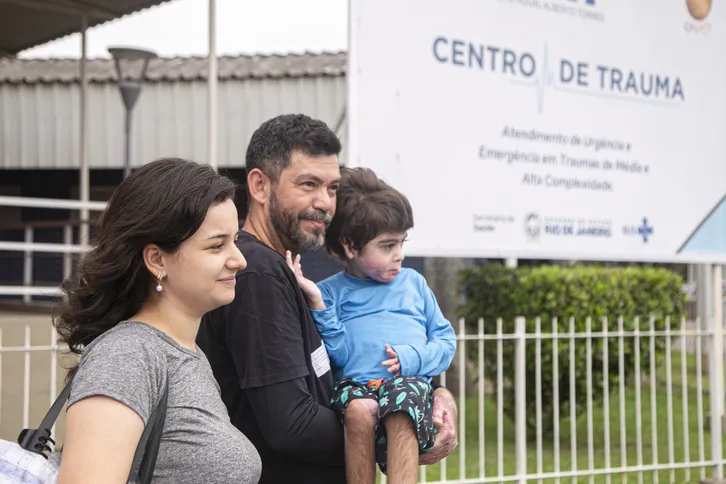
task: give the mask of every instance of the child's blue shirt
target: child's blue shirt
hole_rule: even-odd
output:
[[[348,377],[364,383],[381,378],[387,379],[393,376],[381,363],[388,358],[384,344],[389,344],[398,355],[401,366],[400,374],[406,376],[417,376],[429,382],[449,367],[456,349],[456,335],[450,323],[443,315],[433,294],[422,275],[412,269],[404,268],[391,283],[381,283],[371,279],[356,278],[343,271],[319,283],[326,310],[311,310],[334,368],[334,376],[338,379]]]

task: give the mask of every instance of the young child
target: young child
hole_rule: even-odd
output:
[[[337,198],[336,213],[326,233],[326,250],[346,265],[345,269],[317,285],[303,276],[299,254],[294,261],[288,251],[287,260],[305,294],[332,364],[337,382],[331,404],[342,421],[347,406],[354,399],[368,399],[369,408],[377,406],[377,422],[370,420],[375,427],[375,458],[384,474],[390,469],[390,482],[416,482],[416,465],[407,467],[414,475],[396,476],[400,466],[392,464],[387,470],[387,448],[404,435],[387,435],[385,418],[398,411],[410,415],[415,439],[408,436],[412,447],[405,449],[417,464],[419,454],[433,447],[436,432],[432,419],[433,392],[431,378],[447,370],[455,354],[456,338],[452,326],[443,315],[433,294],[422,275],[412,269],[402,268],[403,246],[408,230],[413,227],[412,209],[405,196],[379,179],[373,171],[362,167],[343,171]],[[346,444],[346,463],[361,456],[347,453],[350,446]],[[357,482],[349,467],[348,484]],[[370,462],[372,479],[376,463]]]

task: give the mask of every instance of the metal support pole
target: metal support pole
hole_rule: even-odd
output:
[[[72,275],[73,267],[73,259],[71,253],[68,252],[63,254],[63,280],[68,279]],[[69,224],[64,226],[63,234],[64,240],[64,244],[69,246],[73,244],[73,226]]]
[[[517,317],[515,320],[515,332],[516,336],[515,343],[515,424],[516,468],[519,484],[526,484],[527,466],[527,442],[526,419],[526,373],[525,369],[526,361],[526,321],[524,317]]]
[[[712,302],[713,298],[712,292],[713,288],[713,283],[711,279],[712,275],[712,266],[709,264],[700,264],[696,267],[697,287],[697,299],[698,315],[701,319],[702,329],[705,329],[712,317],[713,306]]]
[[[124,179],[130,175],[131,171],[131,158],[130,160],[131,153],[130,148],[131,130],[132,108],[125,108],[125,140],[124,163]]]
[[[32,284],[33,262],[33,251],[29,249],[24,252],[23,279],[23,283],[24,287],[30,287]],[[29,244],[33,242],[33,227],[27,225],[25,228],[24,242]],[[31,303],[32,296],[29,293],[23,294],[23,303]]]
[[[723,465],[722,422],[724,406],[723,382],[724,372],[724,346],[723,311],[722,266],[718,264],[712,266],[712,278],[713,296],[712,300],[713,308],[713,317],[710,322],[713,332],[712,343],[710,355],[710,365],[709,380],[710,384],[711,460],[715,462],[713,476],[717,479],[723,479]]]
[[[87,89],[86,60],[87,56],[86,47],[86,32],[88,24],[88,19],[87,15],[82,15],[81,40],[81,52],[80,75],[81,82],[80,105],[80,179],[80,199],[82,203],[88,203],[90,198],[90,177],[88,149],[88,142],[89,140],[87,131],[88,127],[87,112]],[[89,244],[89,210],[87,206],[83,206],[80,210],[80,231],[79,244]]]
[[[696,287],[697,315],[700,321],[700,330],[707,330],[712,327],[711,322],[713,318],[714,300],[713,290],[712,267],[710,264],[699,264],[696,268],[696,274],[697,280]],[[703,347],[702,357],[703,359],[702,363],[706,374],[710,374],[710,369],[711,365],[708,356],[712,349],[710,345],[706,344]]]
[[[216,46],[216,0],[209,0],[209,19],[208,34],[209,38],[208,65],[208,69],[209,73],[207,82],[208,86],[208,149],[207,162],[216,170],[218,166],[217,157],[217,126],[218,98],[217,94],[218,74]]]
[[[348,167],[360,166],[362,164],[361,155],[359,148],[360,143],[358,125],[359,113],[358,86],[360,82],[360,70],[358,66],[357,42],[359,22],[358,2],[355,0],[348,0],[348,46],[346,83],[347,89],[347,103],[346,101],[347,119],[346,127],[347,133],[347,150],[345,162]]]

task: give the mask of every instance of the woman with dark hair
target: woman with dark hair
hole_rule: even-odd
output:
[[[62,284],[67,299],[60,303],[53,321],[63,341],[82,358],[71,372],[73,379],[66,420],[66,434],[59,478],[59,483],[126,483],[145,424],[165,393],[169,396],[153,479],[154,483],[258,483],[261,470],[260,456],[249,440],[232,425],[207,359],[195,342],[202,315],[234,300],[236,272],[247,265],[236,245],[239,224],[234,201],[235,184],[206,165],[169,157],[146,164],[123,181],[113,195],[102,217],[96,245],[80,261],[74,276]]]

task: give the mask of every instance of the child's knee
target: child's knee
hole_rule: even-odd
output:
[[[378,403],[376,400],[369,398],[357,398],[348,403],[345,412],[345,421],[347,425],[350,421],[375,423],[377,419],[378,409]]]

